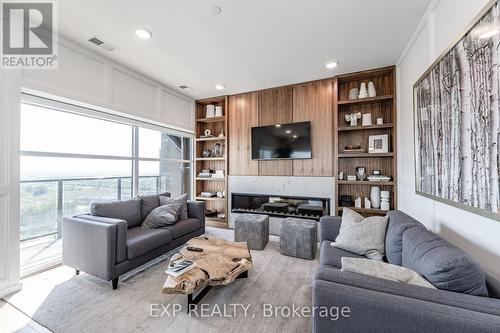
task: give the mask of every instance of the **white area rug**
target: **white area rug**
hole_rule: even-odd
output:
[[[255,266],[250,270],[248,279],[238,279],[230,285],[212,288],[199,305],[196,313],[186,314],[187,295],[163,295],[160,291],[166,277],[164,270],[170,254],[165,255],[121,277],[119,288],[113,291],[110,283],[83,273],[76,277],[73,270],[66,267],[60,267],[23,280],[23,290],[8,298],[8,302],[27,314],[40,324],[54,332],[229,332],[310,332],[312,319],[304,317],[294,317],[285,310],[276,307],[311,306],[313,276],[319,260],[312,261],[282,256],[279,252],[279,237],[271,236],[270,241],[264,251],[251,251]],[[207,235],[233,240],[233,231],[207,227]],[[183,308],[173,316],[173,305]],[[277,310],[279,315],[266,316]],[[162,313],[164,308],[168,309],[169,315]],[[243,306],[247,308],[245,313]]]

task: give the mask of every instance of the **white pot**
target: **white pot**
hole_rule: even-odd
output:
[[[222,106],[215,106],[215,117],[222,117],[223,115],[223,111]]]
[[[366,85],[367,84],[363,82],[362,84],[361,82],[361,84],[358,97],[361,98],[367,98],[368,96],[368,91]]]
[[[204,117],[209,118],[211,118],[215,116],[215,106],[213,105],[206,105],[206,116]]]
[[[368,96],[371,97],[375,97],[376,95],[376,90],[373,82],[371,80],[368,84]]]
[[[374,187],[371,187],[371,196],[370,194],[371,203],[372,207],[377,209],[380,208],[380,201],[381,199],[380,194],[381,190],[380,187],[376,186],[372,186]]]
[[[371,113],[367,113],[362,115],[362,126],[371,126],[372,124],[372,118]]]
[[[354,100],[358,99],[359,91],[359,89],[357,88],[352,88],[354,89],[350,89],[348,99],[350,100]]]

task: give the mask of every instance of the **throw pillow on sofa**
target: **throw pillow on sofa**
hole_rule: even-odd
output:
[[[384,255],[385,239],[385,235],[388,219],[384,216],[373,216],[366,218],[354,211],[348,208],[344,208],[342,217],[342,221],[339,233],[335,241],[330,244],[333,246],[348,251],[365,256],[371,259],[382,260]]]
[[[175,224],[177,222],[182,206],[180,203],[174,203],[176,204],[163,205],[154,209],[146,218],[140,227],[144,229],[149,229],[163,227]]]
[[[417,272],[439,289],[488,297],[488,291],[486,286],[485,275],[481,268],[462,250],[454,246],[439,236],[422,228],[412,228],[405,231],[402,239],[403,243],[402,260],[403,266],[411,269]]]
[[[369,259],[357,258],[341,257],[342,265],[341,271],[344,271],[361,274],[384,279],[399,282],[435,289],[437,288],[419,274],[407,268],[379,261]]]
[[[168,197],[164,196],[159,197],[161,206],[170,204],[174,204],[176,203],[181,204],[181,209],[180,213],[178,217],[181,220],[186,219],[188,218],[188,214],[187,201],[188,194],[187,193],[175,198]]]

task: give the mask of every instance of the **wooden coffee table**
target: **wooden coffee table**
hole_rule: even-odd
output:
[[[187,259],[194,261],[196,266],[178,277],[168,276],[166,281],[162,289],[162,293],[167,294],[187,294],[188,298],[188,306],[187,311],[189,312],[193,304],[197,304],[208,292],[213,286],[226,285],[238,278],[246,278],[248,275],[248,270],[253,266],[251,255],[246,242],[235,242],[211,237],[201,236],[189,240],[181,250],[171,258],[170,263],[181,261]],[[203,252],[188,251],[186,246],[192,246],[202,248]]]

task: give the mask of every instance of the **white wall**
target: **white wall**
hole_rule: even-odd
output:
[[[19,288],[19,142],[20,138],[19,117],[21,89],[49,97],[56,97],[64,101],[72,102],[136,119],[169,126],[190,133],[194,131],[194,101],[142,75],[101,56],[63,38],[59,38],[59,68],[55,70],[0,70],[0,297]]]
[[[437,0],[432,2],[408,46],[397,65],[398,79],[398,188],[398,201],[399,209],[411,215],[423,223],[432,230],[469,253],[486,271],[496,277],[500,279],[500,222],[489,219],[415,194],[415,169],[414,164],[412,87],[415,82],[440,54],[462,33],[475,17],[488,2],[487,0]]]
[[[160,124],[166,124],[185,131],[192,132],[194,128],[194,101],[142,75],[82,47],[64,38],[59,37],[59,65],[57,70],[24,70],[22,77],[22,87],[80,102],[106,109],[116,113]]]

